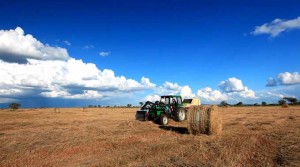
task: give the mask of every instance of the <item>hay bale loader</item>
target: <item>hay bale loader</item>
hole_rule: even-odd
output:
[[[183,105],[185,108],[189,108],[193,106],[200,106],[201,104],[200,99],[198,98],[193,98],[191,99],[184,99],[183,101]]]
[[[147,101],[141,109],[136,112],[136,119],[142,121],[146,120],[153,121],[157,122],[162,125],[167,125],[169,121],[169,119],[172,119],[178,122],[182,122],[182,121],[186,120],[187,109],[183,103],[182,98],[181,96],[173,95],[164,95],[163,97],[162,95],[160,101],[157,101],[154,103]],[[200,102],[198,99],[199,104],[200,106]],[[196,98],[195,101],[197,101]]]

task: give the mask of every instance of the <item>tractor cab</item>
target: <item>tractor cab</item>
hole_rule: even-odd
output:
[[[182,101],[182,100],[181,96],[169,95],[167,96],[161,96],[161,98],[160,102],[163,103],[168,106],[171,107],[171,106],[176,108],[181,107],[183,106]]]

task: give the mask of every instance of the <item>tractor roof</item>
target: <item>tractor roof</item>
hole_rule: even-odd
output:
[[[165,95],[161,96],[161,98],[164,97],[182,97],[179,95]]]

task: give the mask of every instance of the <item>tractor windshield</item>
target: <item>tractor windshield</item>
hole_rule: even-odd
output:
[[[161,98],[160,102],[161,102],[167,105],[176,104],[182,104],[182,100],[180,96],[161,96]]]
[[[164,97],[161,97],[160,103],[161,102],[167,105],[170,104],[170,97],[166,97],[162,96]]]
[[[177,97],[177,102],[178,104],[182,104],[182,100],[181,97]]]

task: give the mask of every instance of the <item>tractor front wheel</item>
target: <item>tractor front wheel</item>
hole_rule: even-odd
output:
[[[168,119],[167,115],[163,114],[161,114],[160,117],[160,124],[164,126],[168,124]]]

